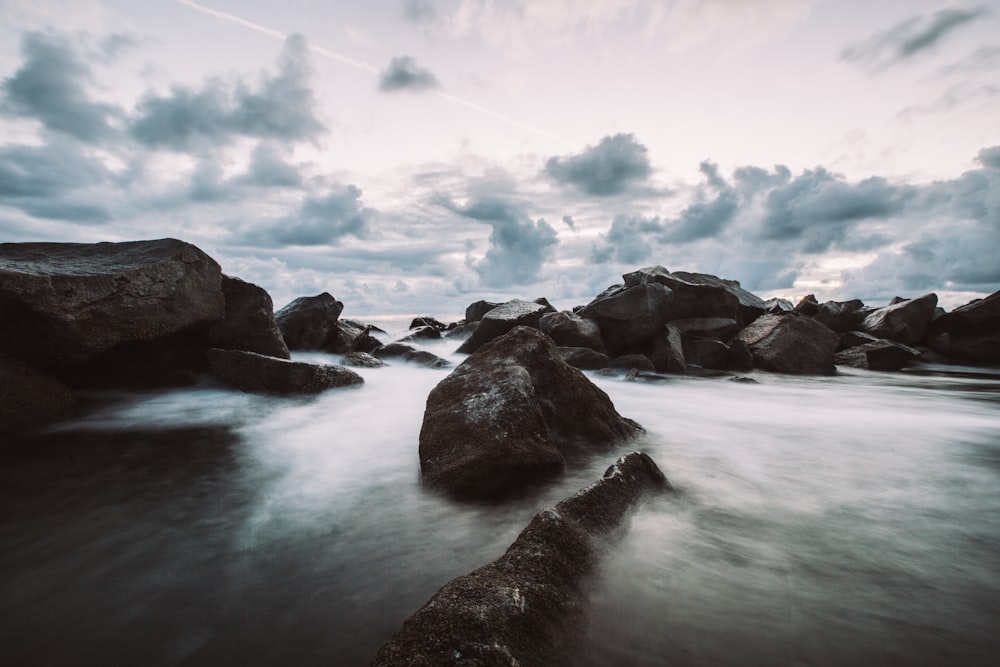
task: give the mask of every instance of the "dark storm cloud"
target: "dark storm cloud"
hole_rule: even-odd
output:
[[[37,119],[48,130],[69,135],[85,142],[101,142],[113,134],[112,124],[122,113],[113,106],[93,101],[84,87],[91,81],[91,69],[76,54],[67,40],[56,35],[34,32],[23,35],[21,46],[24,62],[16,72],[0,84],[3,96],[1,108],[6,113],[17,116]]]
[[[629,185],[645,181],[651,172],[647,149],[630,134],[617,134],[605,137],[595,146],[589,146],[577,155],[550,158],[545,165],[544,171],[551,178],[564,185],[572,185],[587,194],[597,196],[607,196],[624,192]]]
[[[993,169],[1000,169],[1000,146],[987,147],[980,150],[977,156],[977,160],[985,167]]]
[[[291,142],[318,139],[327,129],[318,116],[315,99],[309,81],[311,71],[308,48],[304,38],[298,35],[292,35],[287,38],[281,55],[277,75],[262,74],[256,88],[241,81],[234,84],[220,79],[209,80],[199,90],[175,85],[169,96],[147,96],[139,104],[131,129],[132,135],[144,145],[184,151],[208,146],[225,145],[242,136]]]
[[[693,202],[683,209],[678,217],[669,224],[663,237],[665,241],[684,243],[715,236],[733,219],[739,209],[739,198],[736,191],[718,172],[718,168],[715,164],[705,161],[700,166],[700,170],[707,180],[707,185],[696,192]]]
[[[440,84],[434,74],[428,69],[420,67],[412,57],[406,56],[399,56],[393,58],[387,68],[380,73],[378,87],[380,91],[389,93],[402,91],[423,92],[438,88]]]
[[[652,256],[654,248],[652,241],[657,240],[664,234],[666,227],[659,217],[650,217],[623,215],[616,215],[607,233],[603,236],[602,243],[592,248],[591,260],[599,263],[614,261],[626,264],[638,264],[644,262]]]
[[[347,236],[362,238],[368,237],[371,224],[378,212],[364,205],[361,199],[362,191],[354,185],[330,187],[326,193],[305,198],[295,213],[243,232],[233,240],[238,243],[262,246],[278,245],[285,246],[315,246],[333,244]]]
[[[885,31],[875,35],[863,43],[849,47],[841,53],[841,59],[872,67],[879,68],[910,59],[931,48],[947,35],[963,25],[985,16],[987,12],[983,7],[968,10],[951,8],[940,10],[929,16],[918,16],[902,22]]]
[[[243,184],[267,187],[299,187],[304,183],[298,167],[289,163],[282,157],[280,149],[272,144],[260,143],[255,148],[251,156],[251,161],[247,172],[237,180]]]
[[[490,225],[489,248],[481,260],[471,264],[485,286],[502,287],[528,283],[537,280],[544,264],[558,243],[558,233],[543,219],[533,221],[521,207],[509,201],[493,198],[479,199],[462,207],[448,198],[438,198],[434,202],[464,218]]]
[[[110,219],[111,215],[93,191],[108,183],[109,175],[101,162],[85,155],[76,142],[55,140],[49,144],[38,146],[0,146],[0,204],[14,208],[36,217],[86,223],[100,222]]]

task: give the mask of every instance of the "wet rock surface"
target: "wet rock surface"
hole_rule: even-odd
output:
[[[330,389],[363,383],[363,379],[357,373],[341,366],[312,364],[285,360],[245,351],[210,349],[207,356],[212,372],[229,384],[243,391],[252,393],[303,394],[317,393]]]
[[[834,374],[834,355],[840,337],[829,328],[805,316],[798,316],[793,313],[780,315],[765,315],[741,331],[734,340],[746,345],[752,355],[754,367],[773,372],[793,374]]]

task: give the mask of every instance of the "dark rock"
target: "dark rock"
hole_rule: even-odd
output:
[[[908,345],[918,342],[923,337],[932,318],[937,304],[937,294],[930,293],[919,297],[877,309],[868,314],[861,324],[860,329],[877,337],[893,340]]]
[[[621,288],[616,291],[607,291],[586,306],[580,313],[582,317],[595,320],[599,325],[604,343],[609,352],[619,352],[638,345],[644,345],[652,341],[655,336],[663,330],[672,298],[672,290],[660,284],[650,283]]]
[[[280,359],[245,351],[211,349],[206,353],[211,371],[229,384],[245,392],[286,394],[317,393],[330,389],[363,383],[363,379],[355,372],[340,366],[311,364]]]
[[[815,316],[819,311],[819,304],[814,294],[810,294],[803,297],[794,308],[792,312],[809,317]]]
[[[581,317],[569,311],[564,311],[553,313],[547,313],[541,316],[539,323],[540,330],[548,334],[558,346],[571,347],[586,347],[601,353],[606,352],[601,335],[600,328],[595,320]]]
[[[872,310],[867,309],[862,301],[856,299],[844,302],[828,301],[819,305],[816,313],[813,317],[818,322],[840,333],[844,333],[858,329],[865,318]]]
[[[429,325],[414,327],[399,339],[400,343],[413,340],[437,340],[442,339],[441,330]]]
[[[478,349],[430,392],[420,434],[419,453],[423,478],[427,483],[458,495],[477,496],[495,495],[561,472],[565,464],[564,452],[582,449],[606,448],[641,431],[640,425],[619,415],[607,395],[576,369],[562,361],[551,338],[536,329],[520,326]]]
[[[421,316],[413,319],[410,324],[409,329],[415,329],[428,326],[440,331],[446,330],[449,326],[441,322],[432,317],[426,316]]]
[[[220,266],[197,247],[174,239],[120,243],[0,243],[0,349],[39,368],[55,368],[87,360],[122,343],[161,338],[193,326],[220,320],[226,315]]]
[[[703,338],[722,340],[728,340],[742,328],[736,320],[731,318],[688,318],[684,319],[671,320],[670,324],[678,330],[684,337]]]
[[[943,333],[927,341],[929,346],[936,352],[956,361],[964,363],[1000,363],[1000,330],[990,333],[985,333],[953,338],[951,334]]]
[[[735,338],[730,342],[729,359],[729,370],[750,371],[754,369],[754,358],[753,353],[748,345],[745,341]]]
[[[782,298],[772,298],[765,301],[765,314],[780,314],[786,312],[794,312],[794,305],[789,300]]]
[[[370,664],[377,667],[395,665],[548,665],[564,663],[582,626],[587,593],[585,583],[596,568],[608,535],[617,528],[645,491],[671,490],[668,480],[647,455],[634,452],[619,459],[599,481],[553,507],[539,513],[498,560],[449,582],[412,616],[378,652]]]
[[[709,339],[683,339],[683,350],[686,362],[709,369],[720,370],[731,368],[731,350],[729,346],[719,340]]]
[[[448,330],[444,333],[445,338],[465,339],[469,338],[479,326],[479,321],[474,322],[467,322],[459,324]]]
[[[345,366],[363,368],[380,368],[386,365],[382,360],[368,353],[362,352],[352,352],[343,356],[342,362]]]
[[[672,274],[692,284],[700,284],[719,287],[736,297],[738,304],[738,311],[743,325],[749,324],[758,317],[765,313],[767,307],[764,300],[752,293],[742,288],[738,281],[719,278],[710,274],[694,273],[679,271]]]
[[[686,372],[686,363],[682,340],[681,333],[672,323],[668,323],[660,335],[654,339],[649,357],[657,372],[682,374]],[[689,322],[692,320],[683,320]]]
[[[753,378],[738,376],[730,377],[730,381],[738,383],[749,384],[759,384],[759,382]]]
[[[212,324],[207,331],[208,346],[225,349],[245,350],[284,359],[291,358],[282,333],[274,318],[273,305],[270,295],[261,287],[230,276],[223,275],[221,285],[225,300],[225,316],[222,321]]]
[[[470,337],[459,347],[458,352],[463,353],[473,353],[487,343],[519,326],[526,326],[538,328],[541,316],[547,311],[545,306],[532,302],[516,299],[500,305],[487,312],[479,321],[479,325]]]
[[[326,292],[314,296],[297,298],[276,313],[275,318],[289,350],[328,350],[329,340],[336,335],[336,326],[345,305]]]
[[[476,322],[480,321],[485,314],[501,304],[497,303],[481,300],[467,306],[465,313],[465,321],[468,323]]]
[[[405,361],[431,368],[446,368],[452,365],[448,361],[429,352],[417,349],[412,346],[399,342],[386,345],[379,348],[374,351],[374,356],[380,359],[395,358],[399,358]]]
[[[645,355],[634,353],[619,356],[611,359],[608,365],[609,368],[628,370],[635,370],[638,372],[656,372],[656,368],[652,360]]]
[[[544,307],[544,313],[554,313],[558,310],[544,297],[540,297],[533,300],[533,302]]]
[[[671,294],[665,320],[705,317],[742,318],[741,303],[737,291],[744,292],[737,287],[734,287],[713,276],[680,272],[672,274],[661,266],[651,266],[623,275],[626,287],[631,287],[642,284],[659,284],[668,288]],[[747,292],[745,293],[759,304],[759,308],[748,305],[748,315],[750,321],[763,311],[763,301]]]
[[[929,333],[936,335],[947,332],[952,338],[958,338],[980,334],[994,333],[1000,330],[1000,290],[982,299],[977,299],[958,307],[934,320]]]
[[[765,315],[741,331],[734,340],[744,343],[752,353],[755,367],[774,372],[794,374],[831,374],[835,372],[834,355],[839,339],[838,335],[827,327],[807,317],[791,314],[781,315]]]
[[[859,331],[849,331],[840,336],[837,349],[838,352],[854,347],[884,340],[867,333]]]
[[[587,347],[558,347],[558,352],[562,360],[573,367],[583,370],[596,370],[608,367],[610,359],[606,354]]]
[[[893,299],[889,302],[889,306],[891,306],[906,302],[908,299],[898,296],[896,296],[892,298]]]
[[[888,340],[883,339],[848,348],[835,354],[835,364],[864,369],[879,371],[897,371],[911,361],[918,359],[921,355],[919,350]]]
[[[338,320],[324,348],[328,352],[336,354],[346,354],[354,351],[372,353],[382,346],[382,342],[370,334],[375,328],[374,327],[352,320]]]
[[[20,360],[0,354],[0,433],[25,429],[51,421],[75,405],[74,395],[69,389],[47,373],[34,368]]]

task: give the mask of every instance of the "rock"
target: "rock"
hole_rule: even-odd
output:
[[[73,393],[64,385],[48,374],[35,368],[20,360],[0,354],[0,433],[21,430],[46,423],[54,419],[74,406],[75,400]]]
[[[1000,290],[983,299],[977,299],[937,318],[932,323],[927,334],[927,344],[936,351],[963,362],[980,363],[1000,363]]]
[[[568,364],[576,368],[583,370],[596,370],[609,367],[610,359],[607,355],[587,347],[558,347],[557,349],[561,359]]]
[[[652,360],[645,355],[634,353],[619,356],[611,359],[607,368],[620,369],[628,371],[634,370],[638,372],[656,372],[656,367]]]
[[[226,349],[243,350],[289,360],[290,355],[281,331],[275,321],[271,297],[262,287],[223,274],[221,286],[225,299],[225,316],[222,321],[212,324],[207,331],[208,346]]]
[[[420,469],[426,483],[457,495],[482,497],[500,494],[563,471],[566,452],[608,447],[641,431],[640,425],[619,415],[607,395],[576,369],[562,361],[551,338],[536,329],[521,326],[486,344],[461,364],[429,393],[419,440]]]
[[[838,352],[854,347],[882,340],[884,340],[867,333],[859,331],[849,331],[840,336],[837,349]]]
[[[920,297],[874,310],[864,318],[859,329],[872,335],[909,345],[917,342],[923,337],[932,319],[937,302],[937,294],[930,293]]]
[[[343,356],[342,363],[346,366],[364,368],[380,368],[386,365],[382,360],[368,353],[362,352],[351,352]]]
[[[742,328],[734,318],[688,318],[684,319],[671,320],[670,325],[677,329],[682,336],[697,338],[706,338],[718,340],[728,340]]]
[[[679,271],[672,274],[692,284],[701,284],[719,287],[736,297],[738,304],[738,311],[743,325],[749,324],[763,314],[767,308],[764,300],[752,293],[742,288],[738,281],[719,278],[710,274],[694,273]]]
[[[564,663],[583,624],[587,594],[586,581],[596,568],[608,536],[619,527],[629,511],[645,492],[671,490],[670,484],[653,461],[645,454],[634,452],[619,459],[600,480],[550,509],[539,512],[500,559],[447,583],[382,646],[370,664],[377,667],[395,665],[548,665]]]
[[[218,264],[197,247],[174,239],[117,243],[0,243],[0,350],[40,368],[54,368],[84,361],[123,343],[161,338],[194,326],[224,319],[226,302],[221,287],[222,275]]]
[[[592,319],[598,323],[605,346],[609,352],[620,352],[632,347],[644,345],[652,341],[663,329],[672,299],[672,291],[659,283],[644,283],[628,287],[622,287],[614,291],[606,291],[600,295],[580,312],[581,317]]]
[[[441,330],[429,325],[414,327],[399,339],[400,343],[413,340],[437,340],[442,339]]]
[[[1000,331],[995,332],[952,338],[950,334],[944,333],[928,340],[928,345],[936,352],[944,355],[954,361],[965,363],[1000,363]]]
[[[819,304],[814,294],[810,294],[803,297],[794,308],[792,312],[809,317],[815,316],[819,311]]]
[[[709,369],[719,370],[732,368],[730,347],[718,340],[712,339],[683,339],[683,353],[687,363]]]
[[[543,297],[540,297],[533,300],[533,302],[544,307],[544,313],[554,313],[558,310],[549,302],[547,298]]]
[[[839,341],[837,334],[825,326],[807,317],[793,314],[765,315],[741,331],[734,340],[746,344],[752,354],[755,367],[774,372],[794,374],[831,374],[835,372],[834,353]]]
[[[844,302],[828,301],[819,305],[816,313],[812,318],[839,333],[844,333],[858,329],[865,318],[872,310],[867,309],[861,300],[856,299]]]
[[[705,317],[737,318],[742,316],[740,297],[735,292],[739,289],[725,284],[721,280],[713,276],[680,272],[672,274],[661,266],[651,266],[623,275],[626,287],[642,284],[659,284],[669,288],[672,294],[665,320]],[[749,306],[750,322],[763,312],[763,301],[747,292],[745,293],[760,303],[758,308]]]
[[[467,323],[479,322],[486,313],[500,305],[502,305],[498,303],[481,300],[469,305],[466,309],[464,318]]]
[[[782,298],[772,298],[765,301],[765,314],[780,314],[786,312],[790,312],[794,311],[794,305],[789,300]]]
[[[681,334],[672,322],[667,324],[661,334],[654,339],[651,351],[649,356],[657,372],[682,374],[686,372],[686,363]],[[690,319],[685,321],[690,322]]]
[[[729,378],[729,381],[737,383],[746,384],[759,384],[759,382],[753,378],[738,376]]]
[[[517,326],[526,326],[537,328],[541,317],[547,310],[545,306],[532,302],[516,299],[500,305],[487,312],[479,321],[479,325],[470,337],[459,348],[457,352],[471,354],[490,341],[505,334]]]
[[[835,354],[835,364],[877,371],[895,371],[900,369],[908,363],[919,358],[921,354],[918,350],[895,342],[883,339],[848,348]]]
[[[729,358],[729,370],[750,371],[754,369],[754,358],[753,353],[747,343],[735,337],[730,343]]]
[[[400,358],[405,361],[432,368],[446,368],[452,365],[450,362],[429,352],[417,349],[412,346],[399,342],[386,345],[379,348],[374,351],[374,356],[379,359],[396,358]]]
[[[449,326],[429,316],[421,316],[413,319],[408,328],[411,330],[428,326],[440,331],[446,330]]]
[[[469,338],[479,326],[479,321],[474,322],[467,322],[459,324],[448,330],[443,334],[447,338],[452,338],[464,340]]]
[[[346,354],[354,351],[372,353],[382,346],[381,342],[370,333],[376,328],[353,320],[338,320],[324,348],[328,352],[336,354]]]
[[[286,394],[317,393],[334,388],[362,384],[363,380],[357,373],[341,366],[311,364],[280,359],[251,352],[212,348],[207,353],[209,366],[217,376],[244,392]]]
[[[586,347],[601,353],[606,353],[599,326],[595,320],[581,317],[569,311],[547,313],[541,316],[539,323],[540,330],[548,334],[558,346],[569,347]]]
[[[275,318],[289,350],[328,350],[329,340],[336,335],[336,325],[345,306],[328,293],[324,292],[315,296],[299,297],[275,313]]]

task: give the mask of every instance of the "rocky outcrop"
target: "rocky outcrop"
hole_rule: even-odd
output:
[[[835,364],[841,366],[848,366],[856,368],[880,371],[897,371],[910,362],[920,358],[921,354],[919,350],[890,340],[880,339],[844,349],[835,354]]]
[[[665,320],[706,317],[738,318],[740,311],[740,299],[733,288],[724,285],[722,280],[705,274],[671,273],[662,266],[651,266],[623,275],[626,287],[642,284],[660,284],[671,290],[671,297]],[[760,307],[758,311],[763,312],[763,301],[757,299]]]
[[[957,308],[933,321],[926,336],[928,345],[935,351],[962,362],[981,363],[1000,363],[1000,290],[983,299],[978,299]]]
[[[457,352],[471,354],[487,343],[519,326],[538,328],[542,315],[550,309],[545,306],[537,303],[516,299],[500,305],[487,312],[479,321],[479,325],[469,338],[459,348]]]
[[[245,351],[213,349],[207,351],[208,362],[212,372],[232,386],[249,393],[305,394],[318,393],[329,389],[364,383],[362,377],[355,372],[341,366],[312,364],[290,361]]]
[[[754,367],[773,372],[793,374],[831,374],[835,373],[834,356],[840,337],[827,327],[809,318],[792,313],[780,315],[764,315],[741,331],[734,340],[747,346],[752,355]]]
[[[589,348],[601,353],[606,352],[601,335],[600,329],[596,321],[581,317],[569,311],[563,311],[552,313],[546,313],[540,318],[539,329],[549,335],[559,347],[580,347]]]
[[[297,298],[275,313],[275,318],[288,348],[292,350],[327,350],[337,334],[337,323],[345,305],[326,292],[317,295]]]
[[[192,327],[222,320],[226,314],[220,265],[195,246],[173,239],[119,243],[32,243],[0,244],[0,350],[40,368],[55,368],[85,361],[121,344],[162,338]]]
[[[289,350],[274,317],[272,298],[262,287],[223,274],[221,284],[225,302],[225,315],[223,321],[212,324],[207,331],[208,344],[213,347],[225,349],[243,350],[284,359],[290,359]]]
[[[500,494],[535,481],[559,474],[565,466],[565,452],[606,448],[641,431],[638,424],[619,415],[608,396],[579,371],[562,361],[551,338],[536,329],[521,326],[489,343],[470,356],[429,393],[419,440],[419,454],[423,478],[428,484],[457,495],[482,497]]]
[[[24,429],[48,422],[70,409],[75,403],[74,395],[67,387],[48,374],[34,368],[22,361],[0,354],[0,433]]]
[[[861,323],[860,329],[877,337],[891,340],[911,346],[922,339],[934,315],[937,304],[937,294],[930,293],[914,299],[901,301],[885,307],[876,309],[867,315]]]
[[[548,665],[564,663],[582,620],[586,599],[585,580],[596,568],[605,536],[618,527],[644,492],[672,489],[661,471],[647,455],[635,451],[619,459],[600,480],[550,509],[539,512],[500,559],[449,582],[412,616],[378,652],[370,665]]]

